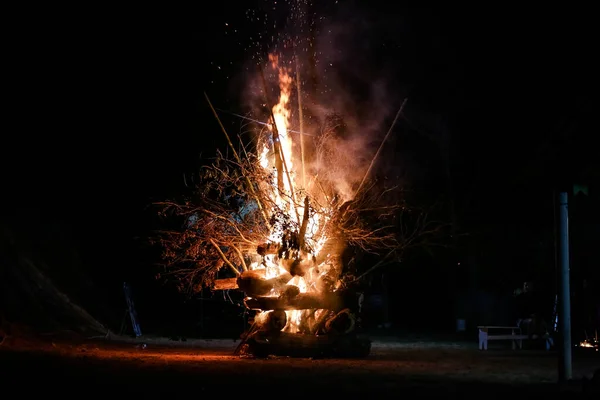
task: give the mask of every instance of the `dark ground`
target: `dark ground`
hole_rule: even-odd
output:
[[[150,398],[194,396],[266,396],[278,398],[319,398],[324,395],[382,398],[419,397],[459,393],[472,394],[485,398],[497,398],[505,394],[519,398],[539,394],[547,398],[593,398],[594,394],[582,393],[581,377],[590,375],[600,364],[600,359],[595,352],[576,353],[574,357],[574,383],[560,387],[556,382],[557,353],[531,350],[512,351],[498,342],[487,352],[477,351],[475,342],[442,338],[374,338],[371,355],[365,359],[295,359],[283,357],[264,359],[239,358],[231,355],[237,343],[230,340],[189,340],[185,342],[173,342],[166,339],[145,337],[137,340],[121,338],[110,342],[95,340],[57,340],[40,343],[23,342],[7,339],[0,349],[0,373],[3,391],[16,389],[20,395],[55,394],[63,398],[132,396],[136,398]]]

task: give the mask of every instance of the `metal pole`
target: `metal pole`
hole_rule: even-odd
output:
[[[559,280],[560,298],[559,329],[561,337],[561,346],[559,360],[559,381],[564,382],[572,379],[572,358],[571,335],[571,312],[570,301],[569,244],[568,211],[568,194],[562,191],[559,195],[559,207],[560,211],[559,220],[559,260],[560,264],[559,275]]]

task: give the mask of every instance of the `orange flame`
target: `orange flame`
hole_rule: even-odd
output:
[[[286,170],[281,173],[289,175],[290,181],[285,177],[283,177],[285,196],[276,190],[272,192],[273,202],[279,208],[291,216],[299,215],[301,219],[304,214],[304,202],[300,201],[294,204],[292,195],[297,188],[293,149],[294,145],[289,128],[291,124],[291,116],[290,103],[293,85],[293,81],[289,68],[280,66],[278,55],[269,54],[270,66],[278,72],[279,92],[278,102],[272,107],[273,121],[277,130],[281,147],[281,156],[285,161]],[[301,293],[317,291],[317,280],[331,269],[326,265],[320,265],[319,268],[311,267],[303,277],[297,276],[293,277],[287,284],[297,286]],[[317,233],[322,231],[322,225],[326,223],[327,219],[321,215],[312,213],[309,218],[306,234],[307,241],[311,241],[311,247],[315,256],[321,249],[327,238],[323,236],[317,237]],[[254,262],[251,269],[266,268],[265,275],[267,280],[288,272],[275,255],[266,255],[264,266]],[[273,153],[266,143],[260,154],[260,164],[265,170],[274,171],[271,186],[276,187],[278,171],[274,170],[275,161],[271,157]],[[284,331],[297,333],[303,317],[303,310],[286,311],[287,321]],[[274,242],[280,239],[278,232],[273,231],[268,239]],[[266,312],[257,314],[257,321],[264,320]],[[273,126],[269,126],[270,132],[274,130]],[[272,293],[274,297],[280,293]]]

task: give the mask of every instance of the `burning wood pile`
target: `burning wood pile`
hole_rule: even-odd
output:
[[[371,342],[357,333],[358,298],[349,289],[348,283],[357,278],[347,258],[348,249],[359,249],[374,253],[381,251],[389,256],[406,247],[416,236],[416,230],[399,241],[396,221],[403,206],[398,201],[381,205],[383,198],[394,190],[375,191],[367,178],[370,168],[362,171],[362,180],[346,181],[353,156],[339,151],[340,137],[336,136],[335,129],[317,129],[309,135],[304,130],[300,105],[296,130],[290,129],[292,121],[291,102],[294,89],[301,105],[301,86],[292,77],[289,69],[279,65],[277,57],[270,55],[270,66],[278,80],[279,94],[277,103],[268,110],[269,121],[251,144],[235,146],[210,101],[206,98],[228,141],[230,156],[219,153],[211,165],[204,168],[192,197],[181,203],[163,202],[164,211],[184,217],[184,230],[163,233],[161,241],[168,270],[163,276],[174,278],[183,289],[209,287],[215,290],[237,289],[245,293],[244,305],[255,313],[251,327],[246,331],[237,353],[249,353],[256,356],[277,355],[302,355],[367,356]],[[269,93],[263,74],[264,94]]]

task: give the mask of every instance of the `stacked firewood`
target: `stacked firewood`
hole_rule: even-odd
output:
[[[235,289],[243,291],[245,295],[244,305],[255,314],[250,326],[242,335],[242,340],[236,351],[238,355],[249,354],[260,357],[275,355],[316,357],[320,356],[353,357],[368,356],[370,349],[370,341],[358,334],[357,312],[359,312],[358,297],[341,290],[336,290],[333,274],[324,273],[320,275],[313,290],[302,293],[299,287],[290,283],[294,277],[303,276],[314,261],[302,262],[283,259],[281,263],[286,271],[271,279],[266,277],[266,268],[245,271],[235,278],[217,279],[213,288],[217,290]],[[270,244],[259,245],[257,251],[258,255],[276,254],[280,246]],[[301,314],[293,329],[290,329],[289,310]]]

